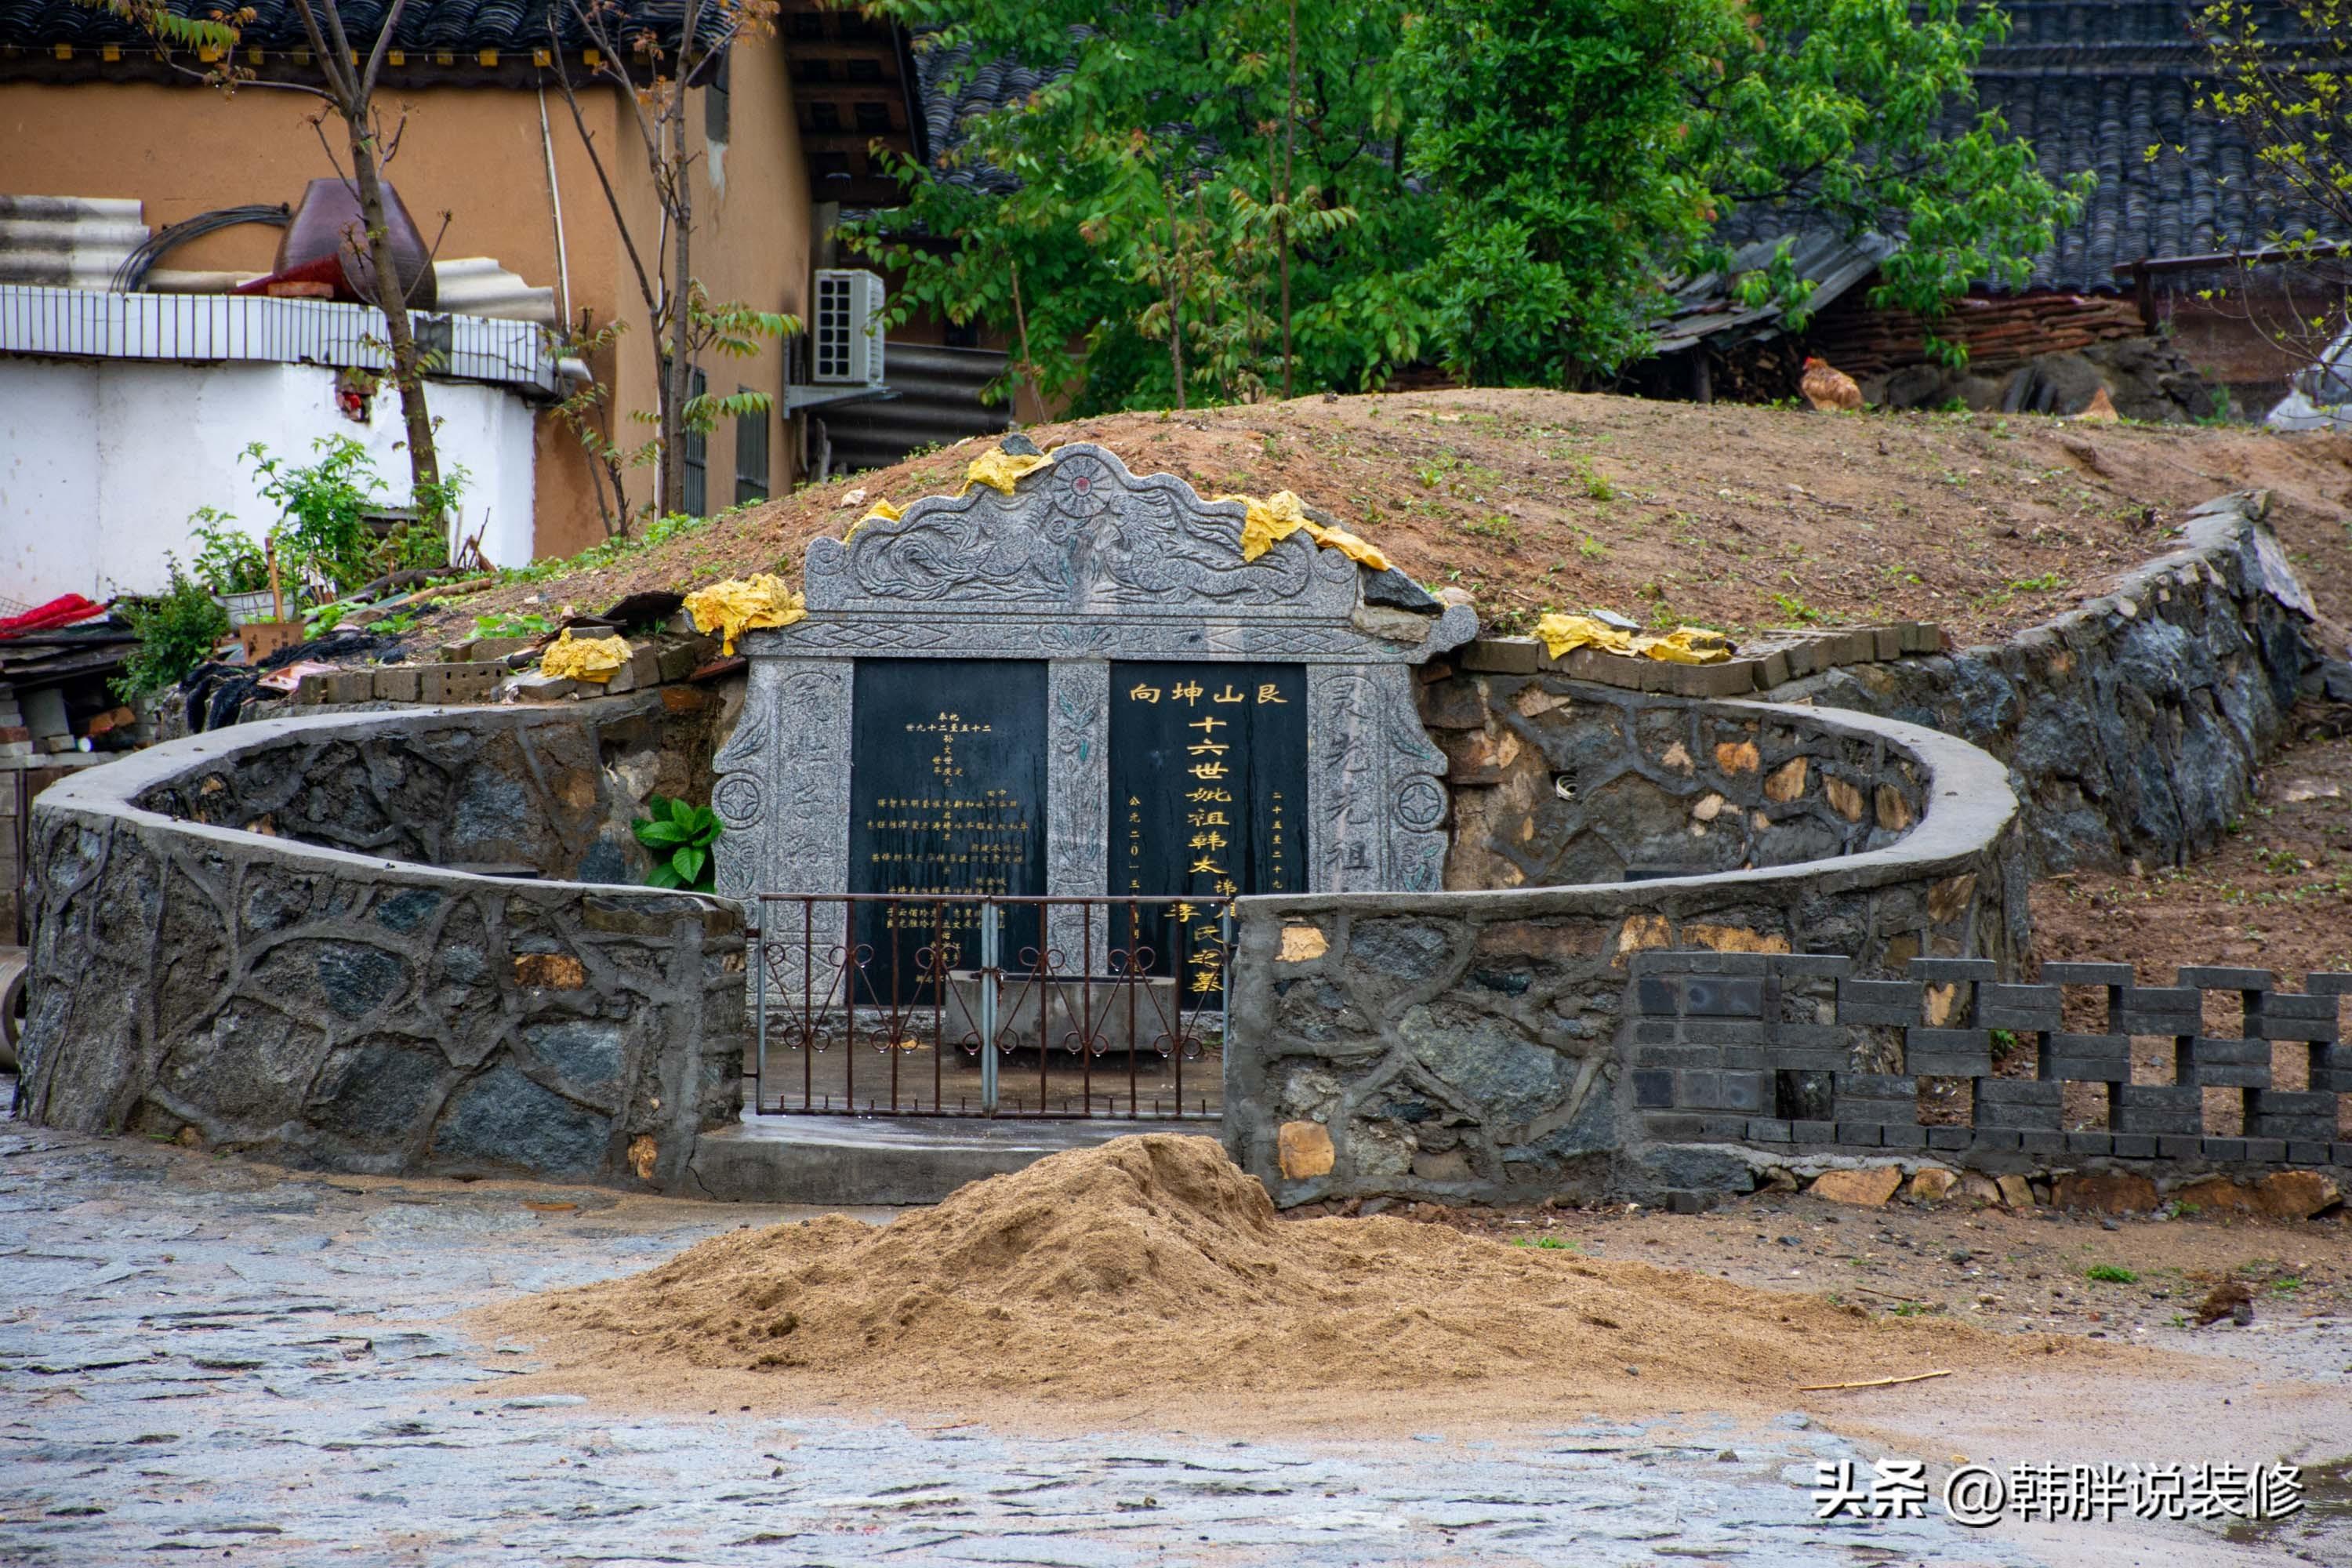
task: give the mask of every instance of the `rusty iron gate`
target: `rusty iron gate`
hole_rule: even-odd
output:
[[[1198,897],[1029,897],[941,894],[759,895],[751,994],[753,1104],[760,1114],[832,1114],[1212,1121],[1222,1114],[1222,1065],[1226,1020],[1224,974],[1233,935],[1230,900]]]

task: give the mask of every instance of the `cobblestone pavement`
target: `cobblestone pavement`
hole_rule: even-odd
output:
[[[642,1267],[719,1228],[786,1217],[786,1211],[631,1199],[590,1190],[364,1183],[294,1174],[171,1149],[0,1126],[0,1564],[162,1563],[179,1551],[244,1563],[963,1563],[1063,1565],[1455,1563],[2027,1563],[2026,1551],[1939,1519],[1818,1526],[1808,1503],[1817,1459],[1872,1457],[1795,1414],[1748,1426],[1702,1415],[1666,1425],[1577,1425],[1493,1441],[1407,1431],[1376,1441],[1252,1441],[1119,1431],[1061,1437],[806,1415],[634,1418],[566,1396],[502,1398],[478,1389],[530,1363],[520,1347],[473,1342],[449,1321],[465,1306]]]

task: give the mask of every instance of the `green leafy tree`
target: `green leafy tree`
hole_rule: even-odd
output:
[[[2352,279],[2340,247],[2352,237],[2352,0],[2300,0],[2291,5],[2221,0],[2201,12],[2195,25],[2208,49],[2212,68],[2192,107],[2236,127],[2252,151],[2252,164],[2239,174],[2189,167],[2186,147],[2150,147],[2148,157],[2176,162],[2181,179],[2242,180],[2285,217],[2273,231],[2219,237],[2221,244],[2243,252],[2268,252],[2259,283],[2249,269],[2239,277],[2236,295],[2249,321],[2298,359],[2317,360],[2344,324],[2352,302]]]
[[[1977,110],[1971,73],[1983,49],[2007,37],[2011,22],[2000,7],[1969,0],[1755,0],[1744,8],[1750,41],[1724,58],[1719,79],[1704,73],[1685,85],[1693,108],[1687,161],[1722,211],[1736,204],[1767,204],[1791,219],[1819,214],[1850,235],[1874,227],[1899,239],[1899,248],[1883,262],[1872,303],[1909,310],[1933,321],[1976,281],[2022,288],[2038,256],[2078,216],[2095,176],[2081,172],[2055,183],[2042,176],[2034,147],[2011,134],[1997,110]],[[1786,247],[1775,268],[1748,280],[1750,300],[1769,289],[1800,311],[1809,289],[1788,277]],[[1950,363],[1965,363],[1964,346],[1930,338],[1927,348]],[[1728,251],[1702,247],[1700,264],[1722,265]]]
[[[1396,142],[1404,120],[1393,65],[1403,14],[1398,4],[1307,0],[1282,6],[1233,1],[1108,8],[1075,0],[881,0],[880,10],[935,28],[922,46],[1018,59],[1061,72],[1031,100],[970,122],[961,163],[992,166],[1018,183],[1006,192],[902,164],[909,205],[848,227],[851,242],[903,276],[894,309],[997,324],[1013,331],[1015,347],[1007,377],[1087,409],[1237,399],[1277,384],[1360,384],[1420,353],[1425,308],[1398,279],[1432,251],[1432,236],[1413,222]],[[926,237],[957,236],[943,252]]]
[[[1947,129],[1974,101],[1970,68],[2009,24],[1998,8],[1931,0],[1431,0],[1410,32],[1407,68],[1430,115],[1415,144],[1414,167],[1444,193],[1444,247],[1432,272],[1448,358],[1457,369],[1489,379],[1563,383],[1638,355],[1670,279],[1728,265],[1716,225],[1737,206],[1765,208],[1788,227],[1828,226],[1851,237],[1874,228],[1900,237],[1872,299],[1937,319],[1978,279],[2019,286],[2089,186],[2089,175],[2056,187],[2042,176],[2034,153],[1990,111]],[[1810,285],[1794,276],[1786,243],[1769,267],[1739,281],[1747,303],[1777,300],[1801,326]],[[1958,363],[1961,345],[1930,340],[1930,352]]]
[[[1666,269],[1705,246],[1718,209],[1691,146],[1692,91],[1749,41],[1739,16],[1721,0],[1433,0],[1408,29],[1402,70],[1423,115],[1410,150],[1412,167],[1438,187],[1439,252],[1423,275],[1435,310],[1435,334],[1454,369],[1475,379],[1563,384],[1634,356],[1645,342]]]
[[[646,879],[650,886],[709,892],[715,890],[716,868],[712,851],[722,826],[712,808],[657,795],[648,800],[649,816],[632,824],[635,836],[656,858]]]
[[[851,227],[852,241],[904,275],[896,309],[1014,328],[1009,374],[1080,411],[1253,396],[1271,385],[1361,388],[1428,356],[1483,380],[1577,384],[1636,357],[1668,280],[1727,260],[1717,225],[1738,204],[1759,204],[1852,232],[1876,227],[1903,239],[1884,268],[1878,300],[1936,316],[1974,280],[2018,281],[2077,205],[2084,182],[2053,186],[1995,115],[1971,116],[1970,66],[2007,23],[1997,10],[1935,0],[1304,0],[1280,7],[1238,0],[1111,9],[1062,0],[877,0],[881,10],[934,29],[926,44],[1060,71],[1029,100],[973,118],[960,158],[1011,176],[1012,189],[902,165],[908,205]],[[1807,289],[1780,258],[1741,286],[1801,312]]]

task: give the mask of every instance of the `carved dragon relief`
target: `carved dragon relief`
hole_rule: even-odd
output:
[[[1192,607],[1207,615],[1249,612],[1343,621],[1355,607],[1355,564],[1298,535],[1279,542],[1255,562],[1243,562],[1238,543],[1246,510],[1239,501],[1206,502],[1181,479],[1167,474],[1137,478],[1107,448],[1079,443],[1057,449],[1052,465],[1023,479],[1013,496],[979,484],[961,496],[924,498],[896,521],[866,521],[845,542],[820,538],[808,547],[804,588],[811,611],[960,603],[1055,607],[1065,612],[1108,614],[1146,605],[1160,615]]]

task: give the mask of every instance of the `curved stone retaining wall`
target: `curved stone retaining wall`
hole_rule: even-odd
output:
[[[742,915],[729,900],[597,881],[632,874],[625,822],[665,768],[657,698],[545,709],[469,709],[277,721],[173,742],[51,788],[35,809],[31,858],[35,938],[20,1108],[35,1121],[77,1131],[176,1136],[303,1165],[370,1173],[511,1173],[684,1187],[696,1132],[734,1119],[744,1049]]]
[[[1468,889],[1612,877],[1659,845],[1631,846],[1617,828],[1603,826],[1593,844],[1573,843],[1590,806],[1555,798],[1554,784],[1602,767],[1622,749],[1616,737],[1585,723],[1592,699],[1569,709],[1579,671],[1604,671],[1632,686],[1728,697],[1754,683],[1771,702],[1846,709],[1908,721],[1965,739],[2006,762],[2023,808],[2025,853],[2037,872],[2146,858],[2171,864],[2214,841],[2250,797],[2253,774],[2284,733],[2286,713],[2323,665],[2309,602],[2262,516],[2265,501],[2260,494],[2223,497],[2189,514],[2181,547],[2132,572],[2107,594],[2001,643],[1944,655],[1913,625],[1825,634],[1811,644],[1714,667],[1664,667],[1584,652],[1550,659],[1528,638],[1475,642],[1422,691],[1423,717],[1446,752],[1454,824],[1447,885]],[[1674,696],[1645,697],[1613,684],[1600,690],[1635,723],[1672,723],[1643,712],[1677,704]]]
[[[1704,708],[1682,698],[1634,692],[1547,674],[1491,675],[1454,692],[1445,720],[1479,728],[1478,767],[1454,778],[1454,840],[1446,877],[1452,890],[1486,890],[1700,875],[1832,858],[1895,843],[1922,815],[1924,778],[1921,767],[1881,732],[1759,721],[1754,709]]]
[[[2314,609],[2263,517],[2267,500],[2262,494],[2224,496],[2190,513],[2182,547],[2130,573],[2116,588],[2063,616],[2002,642],[1944,655],[1833,669],[1776,688],[1771,699],[1865,711],[1929,726],[1967,740],[2007,762],[2022,805],[2028,859],[2038,873],[2139,858],[2171,864],[2217,841],[2251,797],[2254,774],[2284,733],[2286,715],[2322,655],[2310,635]]]
[[[1241,900],[1229,1002],[1225,1138],[1229,1149],[1286,1203],[1365,1193],[1480,1202],[1610,1188],[1643,1130],[1622,1115],[1617,1047],[1631,958],[1644,950],[1696,946],[1729,955],[1831,952],[1864,973],[1895,971],[1917,953],[2012,963],[2024,916],[2011,827],[2017,806],[1999,763],[1961,741],[1897,721],[1739,701],[1651,708],[1603,689],[1576,689],[1563,706],[1604,782],[1640,776],[1627,820],[1674,809],[1643,832],[1706,837],[1727,812],[1741,819],[1740,843],[1770,845],[1817,833],[1850,855],[1664,880],[1417,895],[1304,895]],[[1838,807],[1833,779],[1868,804],[1859,818]],[[1576,831],[1605,836],[1612,827],[1604,813]],[[1724,803],[1700,820],[1691,809],[1711,795]],[[1286,1160],[1284,1137],[1310,1145]]]

